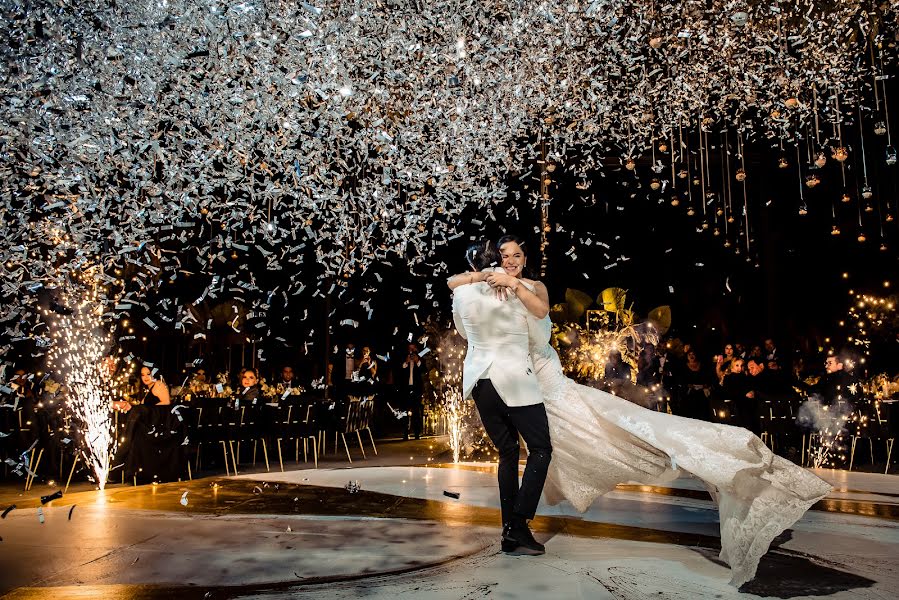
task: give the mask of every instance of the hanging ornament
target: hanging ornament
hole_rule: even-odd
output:
[[[863,186],[861,194],[864,199],[869,199],[873,196],[873,192],[870,186],[866,185],[864,186]]]
[[[882,121],[878,121],[874,126],[874,133],[878,135],[884,135],[887,131],[885,123]]]
[[[873,206],[869,203],[865,205],[864,212],[869,213],[874,211]]]
[[[789,163],[785,156],[781,156],[778,160],[778,167],[782,169],[785,169],[789,167]]]
[[[725,240],[724,245],[725,248],[730,248],[732,244],[731,244],[730,240]]]
[[[679,179],[684,179],[688,177],[688,171],[685,169],[681,169],[678,173],[677,175]]]
[[[893,215],[888,213],[885,219],[886,222],[892,222],[894,219]]]
[[[851,198],[849,194],[848,193],[844,193],[841,198],[841,202],[846,203],[847,203],[851,202]]]
[[[741,182],[745,181],[747,176],[745,170],[742,168],[738,168],[735,174],[735,179],[740,182]]]
[[[661,185],[661,183],[658,178],[653,178],[650,183],[650,188],[655,191],[656,190],[660,189]]]
[[[839,236],[841,232],[837,225],[833,225],[832,228],[831,235],[834,236]]]
[[[632,171],[634,170],[636,165],[634,160],[630,158],[629,157],[625,163],[625,168],[628,170]]]
[[[661,36],[654,36],[649,38],[649,44],[651,48],[657,49],[662,46],[663,40]]]
[[[897,153],[896,149],[892,146],[888,146],[886,149],[886,164],[891,166],[896,164],[897,160]]]
[[[808,210],[806,205],[802,204],[799,208],[798,213],[801,217],[807,215]]]
[[[794,97],[790,97],[785,100],[784,104],[789,108],[795,108],[799,106],[799,101],[798,99]]]
[[[547,172],[551,173],[555,171],[556,169],[556,165],[553,163],[548,163],[546,167]]]
[[[880,246],[880,251],[884,252],[887,251],[887,246],[885,243],[881,243]]]
[[[719,207],[716,211],[716,216],[722,216],[724,212],[723,208],[721,208]]]
[[[866,237],[864,233],[863,232],[858,235],[857,240],[859,243],[863,243],[866,241]]]
[[[720,236],[720,231],[718,227],[715,227],[713,231],[713,235],[716,236]]]
[[[815,167],[821,168],[825,165],[827,160],[826,156],[823,152],[819,152],[814,161]]]
[[[816,187],[821,182],[819,177],[815,174],[811,174],[807,176],[805,182],[807,187],[812,188]]]
[[[673,207],[677,207],[680,203],[680,202],[679,198],[675,195],[673,195],[670,202]]]
[[[832,158],[840,162],[844,162],[848,157],[848,150],[843,146],[839,146],[832,149]]]
[[[694,186],[698,186],[701,183],[699,178],[698,177],[694,177],[692,181]]]
[[[660,152],[665,153],[668,151],[668,145],[664,142],[663,142],[659,144],[658,148]]]
[[[707,221],[703,221],[701,228],[704,230],[708,230],[709,228],[709,224]]]
[[[689,209],[688,207],[687,214],[689,216],[693,216],[695,215],[695,211],[691,206]]]
[[[733,223],[735,222],[735,218],[731,215],[732,216],[728,216],[727,221],[729,223]]]

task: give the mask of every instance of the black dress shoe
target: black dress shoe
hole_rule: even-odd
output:
[[[518,555],[540,555],[545,554],[545,546],[535,540],[527,525],[521,526],[514,526],[508,525],[504,527],[502,549],[505,552]]]

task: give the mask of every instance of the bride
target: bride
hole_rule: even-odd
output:
[[[544,400],[554,450],[544,491],[550,505],[566,500],[583,513],[599,497],[624,482],[653,483],[676,478],[679,473],[688,473],[703,481],[719,508],[721,547],[720,558],[732,568],[731,584],[738,587],[754,577],[758,564],[774,538],[797,521],[815,503],[831,490],[830,484],[789,461],[772,453],[757,436],[745,429],[691,419],[649,410],[606,392],[578,384],[565,376],[557,352],[548,344],[530,349]],[[499,291],[524,285],[527,293],[517,295],[544,327],[550,327],[548,295],[543,284],[522,277],[527,257],[524,243],[517,236],[504,236],[497,244],[504,272],[466,273],[449,278],[450,289],[483,280]]]

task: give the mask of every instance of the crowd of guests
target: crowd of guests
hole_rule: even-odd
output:
[[[791,360],[781,352],[773,339],[767,339],[761,344],[748,346],[738,342],[725,344],[720,353],[708,357],[689,344],[670,343],[645,347],[638,358],[637,384],[658,388],[666,404],[658,408],[683,416],[744,427],[757,434],[770,433],[772,419],[780,419],[794,425],[795,432],[801,432],[802,423],[797,423],[799,405],[808,400],[814,400],[823,407],[842,405],[850,411],[859,409],[863,403],[865,394],[857,373],[856,364],[847,354],[827,354],[817,369],[811,360],[796,356]],[[620,360],[609,359],[607,370],[619,376],[629,376],[629,372],[617,366]]]
[[[277,405],[292,395],[303,395],[328,403],[332,407],[353,398],[373,398],[376,406],[375,427],[380,435],[402,435],[404,439],[422,437],[424,421],[424,396],[427,368],[418,344],[409,342],[398,357],[378,356],[368,347],[358,348],[350,341],[331,353],[326,377],[315,378],[310,369],[297,370],[292,364],[280,364],[267,380],[255,367],[244,367],[232,375],[220,373],[212,380],[204,367],[195,368],[180,385],[170,386],[157,368],[147,363],[135,373],[116,374],[114,360],[107,366],[111,383],[115,379],[117,396],[113,403],[129,455],[119,456],[131,478],[141,473],[141,465],[176,462],[174,456],[161,456],[161,437],[169,436],[168,447],[181,444],[184,429],[172,417],[170,407],[187,404],[198,398],[217,398],[233,407],[261,404]],[[726,343],[718,354],[702,353],[695,347],[675,341],[645,346],[634,361],[612,350],[603,368],[603,384],[624,397],[627,391],[616,384],[636,381],[636,388],[656,391],[657,409],[692,418],[741,426],[759,435],[770,429],[770,419],[775,412],[794,425],[800,403],[815,398],[823,407],[843,403],[854,407],[864,396],[854,361],[842,354],[827,354],[819,368],[802,357],[788,358],[770,338],[759,344]],[[4,446],[20,448],[34,446],[51,449],[41,470],[57,472],[60,456],[75,449],[71,441],[79,434],[70,413],[63,410],[66,388],[48,376],[19,369],[10,379],[1,428]],[[152,443],[140,450],[134,442],[152,435]],[[180,474],[172,469],[164,478],[174,479]],[[162,470],[153,468],[156,477]]]

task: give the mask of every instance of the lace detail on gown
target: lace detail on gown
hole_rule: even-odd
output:
[[[580,385],[564,376],[557,353],[550,345],[530,348],[544,398],[553,446],[553,456],[544,492],[548,502],[554,505],[565,499],[583,513],[597,497],[614,489],[617,484],[631,481],[648,484],[676,478],[679,472],[687,472],[703,481],[718,506],[721,538],[720,558],[731,566],[731,583],[738,587],[754,577],[759,561],[775,537],[798,521],[809,508],[831,490],[831,485],[810,472],[772,453],[757,436],[745,429],[690,419],[649,410],[600,390]]]

